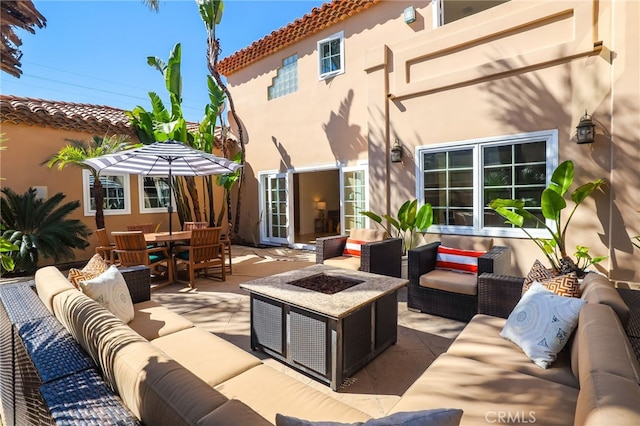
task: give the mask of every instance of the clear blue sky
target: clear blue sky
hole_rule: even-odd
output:
[[[19,79],[0,72],[0,90],[3,94],[72,102],[106,105],[129,110],[138,105],[150,110],[148,92],[153,91],[160,95],[168,106],[165,86],[161,73],[146,64],[146,56],[157,56],[166,62],[170,51],[177,42],[182,43],[183,112],[188,121],[200,121],[208,98],[207,94],[206,33],[198,12],[195,0],[160,0],[160,11],[156,13],[147,8],[141,0],[83,1],[49,0],[34,0],[35,7],[46,17],[47,26],[33,35],[25,31],[18,31],[23,41],[22,75]],[[300,17],[323,4],[322,0],[226,0],[222,21],[215,31],[222,45],[221,59],[245,47]]]

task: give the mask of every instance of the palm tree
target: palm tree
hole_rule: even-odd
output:
[[[31,188],[21,195],[6,187],[1,189],[3,195],[0,201],[1,225],[3,231],[2,236],[12,244],[16,245],[19,249],[8,252],[15,262],[15,270],[30,274],[34,274],[40,257],[52,258],[56,264],[65,259],[74,259],[73,249],[84,249],[89,245],[87,238],[90,232],[89,228],[78,219],[65,219],[68,215],[80,206],[80,201],[74,201],[59,205],[65,197],[63,193],[58,193],[46,200],[38,198],[36,190]]]
[[[16,33],[14,29],[19,28],[35,34],[35,26],[42,28],[46,25],[46,20],[35,7],[31,0],[3,0],[0,4],[0,14],[3,18],[0,22],[0,30],[2,38],[0,69],[5,72],[15,77],[19,78],[22,73],[21,68],[20,70],[22,53],[18,47],[23,43]]]
[[[132,144],[129,136],[123,135],[113,135],[104,137],[94,136],[90,144],[80,140],[72,140],[66,139],[69,143],[58,152],[42,162],[42,165],[46,164],[50,169],[57,165],[59,170],[63,169],[68,165],[74,165],[90,171],[93,177],[94,184],[91,189],[96,205],[96,213],[95,220],[97,229],[105,228],[104,215],[104,190],[101,182],[99,178],[99,172],[84,163],[84,160],[101,156],[106,154],[110,154],[139,146]]]

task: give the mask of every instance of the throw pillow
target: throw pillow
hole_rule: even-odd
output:
[[[352,256],[361,257],[361,245],[367,243],[368,241],[359,240],[348,238],[347,239],[343,253],[344,256]]]
[[[365,422],[348,423],[344,423],[324,421],[308,421],[280,414],[276,414],[276,426],[458,426],[460,422],[463,412],[461,409],[431,409],[409,412],[398,412],[382,418],[372,419]]]
[[[518,303],[508,318],[500,335],[518,345],[535,364],[542,368],[548,368],[568,341],[577,324],[580,310],[586,301],[582,299],[558,296],[538,282],[534,282]]]
[[[466,250],[447,247],[439,244],[437,251],[435,269],[442,269],[475,274],[478,272],[478,258],[486,253],[485,251]]]
[[[567,274],[558,276],[540,281],[540,283],[555,294],[560,296],[580,298],[581,294],[579,281],[575,271]]]
[[[554,278],[555,274],[552,269],[548,269],[537,259],[536,259],[531,269],[527,275],[524,280],[522,291],[523,295],[529,288],[534,281],[540,282],[547,279]]]
[[[132,301],[125,279],[117,267],[112,265],[104,273],[93,279],[79,281],[79,286],[82,292],[100,304],[125,323],[130,322],[134,317],[134,310]]]
[[[76,288],[80,288],[78,284],[80,280],[89,280],[99,276],[107,270],[109,266],[101,256],[101,255],[96,253],[82,269],[70,268],[68,275],[68,279]]]

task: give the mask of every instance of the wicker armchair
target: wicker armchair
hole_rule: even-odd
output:
[[[408,251],[408,272],[409,284],[407,298],[408,307],[426,313],[467,322],[478,312],[478,302],[479,294],[465,294],[427,287],[420,285],[421,276],[435,269],[437,252],[440,242],[434,242]],[[501,274],[508,274],[511,268],[510,248],[502,246],[494,246],[478,259],[478,276],[486,272],[491,272]]]
[[[361,253],[360,257],[347,257],[343,256],[344,250],[348,237],[346,236],[333,236],[331,237],[318,238],[316,241],[316,264],[324,264],[328,259],[332,261],[331,265],[352,269],[356,269],[366,272],[395,277],[401,277],[402,240],[398,238],[386,239],[368,242],[361,245]]]

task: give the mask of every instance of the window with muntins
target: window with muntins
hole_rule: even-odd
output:
[[[166,212],[168,207],[171,195],[168,177],[160,177],[138,176],[139,188],[139,193],[141,197],[140,202],[140,213],[153,213]]]
[[[277,75],[273,80],[272,85],[268,87],[268,98],[269,100],[284,96],[290,93],[296,92],[298,89],[298,71],[297,62],[298,58],[297,53],[288,57],[283,60],[283,66],[277,70]]]
[[[100,181],[103,187],[104,201],[103,209],[105,215],[122,214],[131,214],[130,201],[130,195],[129,176],[124,174],[101,175],[100,174]],[[92,193],[91,189],[94,183],[93,175],[88,170],[83,170],[83,198],[84,214],[87,216],[95,215],[96,211],[95,199]]]
[[[344,39],[343,32],[340,32],[318,42],[317,46],[319,61],[319,78],[322,80],[344,73]]]
[[[557,130],[484,139],[418,148],[420,201],[432,204],[434,215],[433,231],[485,235],[522,236],[521,231],[513,229],[503,218],[488,207],[488,203],[495,198],[520,199],[525,201],[526,208],[538,217],[542,218],[540,198],[557,163]],[[531,233],[542,236],[541,232],[532,228]]]

